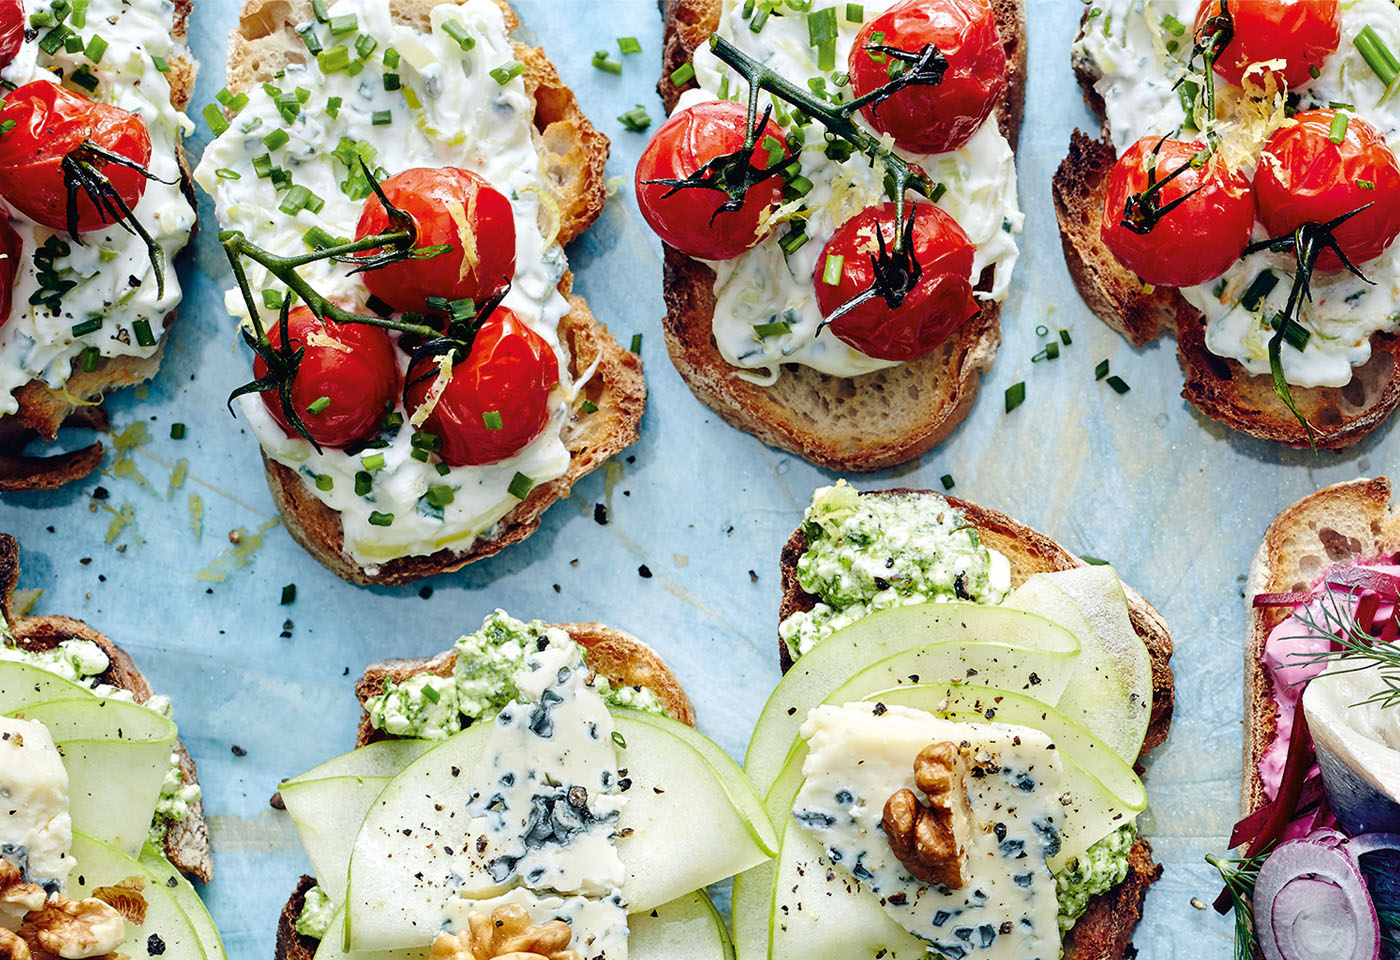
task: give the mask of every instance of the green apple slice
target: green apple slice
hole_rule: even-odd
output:
[[[345,899],[350,860],[356,837],[367,813],[383,790],[392,780],[391,776],[367,777],[340,776],[321,779],[292,781],[282,784],[280,792],[287,810],[292,819],[318,882],[333,901],[340,902]]]
[[[147,903],[143,923],[127,922],[126,938],[115,952],[132,957],[159,957],[163,960],[207,960],[198,931],[168,887],[154,881],[138,861],[115,847],[74,831],[72,851],[76,864],[63,893],[74,900],[92,897],[96,888],[121,884],[124,880],[135,877],[145,881],[141,895]]]
[[[307,781],[346,777],[382,777],[391,778],[433,746],[437,741],[407,738],[378,741],[371,743],[326,761],[297,776],[283,782],[281,789],[285,789],[288,785]]]
[[[1082,647],[1074,678],[1056,704],[1060,711],[1097,735],[1128,763],[1136,762],[1145,737],[1153,702],[1150,656],[1144,643],[1131,626],[1126,596],[1116,573],[1108,566],[1090,566],[1033,575],[1010,595],[1004,605],[1040,614],[1062,625],[1080,639]]]
[[[697,890],[644,914],[635,914],[629,917],[628,953],[630,960],[734,960],[734,949],[722,917],[704,892]]]
[[[946,603],[893,608],[865,617],[833,634],[797,662],[782,679],[765,706],[752,736],[744,768],[759,791],[765,793],[782,767],[807,713],[840,688],[846,700],[860,699],[866,693],[904,682],[964,680],[974,676],[982,683],[1011,690],[1033,689],[1046,699],[1057,699],[1072,675],[1081,643],[1068,630],[1044,617],[1023,611],[966,603]]]
[[[771,917],[771,893],[778,861],[769,860],[734,877],[731,901],[731,916],[734,934],[733,940],[738,960],[767,960],[769,928]],[[781,858],[781,827],[779,853]]]
[[[95,696],[90,689],[30,664],[16,661],[0,660],[0,713],[9,714],[28,704],[60,699],[75,699]]]
[[[162,782],[168,770],[177,730],[171,721],[144,707],[129,702],[90,697],[29,704],[13,713],[44,724],[60,749],[69,778],[70,812],[74,829],[116,847],[129,857],[135,857],[146,841]]]
[[[430,946],[392,949],[377,951],[347,951],[345,947],[344,905],[337,909],[324,937],[320,941],[313,960],[427,960],[430,953]]]
[[[208,960],[225,960],[226,954],[221,937],[205,905],[193,886],[155,847],[148,843],[141,850],[139,863],[154,884],[168,891],[194,928],[204,954]]]

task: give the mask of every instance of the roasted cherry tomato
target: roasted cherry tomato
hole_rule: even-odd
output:
[[[548,343],[506,308],[498,307],[478,330],[467,357],[454,363],[446,386],[421,428],[439,438],[441,459],[452,466],[490,464],[514,456],[541,432],[549,418],[549,394],[560,378],[557,357]],[[437,381],[439,367],[433,359],[422,359],[409,368],[407,398],[409,411],[415,411],[426,402]]]
[[[1103,241],[1122,264],[1150,284],[1179,287],[1193,286],[1221,276],[1240,256],[1250,240],[1254,219],[1254,200],[1249,181],[1241,174],[1227,172],[1217,160],[1198,167],[1191,163],[1206,147],[1198,142],[1147,137],[1130,146],[1117,161],[1109,177],[1100,226]],[[1123,225],[1126,219],[1138,224],[1138,231]]]
[[[1253,63],[1282,59],[1287,63],[1279,73],[1288,88],[1296,88],[1309,81],[1312,71],[1321,67],[1326,58],[1337,50],[1340,42],[1339,0],[1229,0],[1228,11],[1233,23],[1233,35],[1215,61],[1215,73],[1232,83],[1240,86],[1245,70]],[[1206,39],[1200,33],[1207,21],[1221,15],[1221,0],[1203,0],[1197,14],[1195,28],[1199,39]],[[1263,77],[1256,74],[1251,78],[1259,83]]]
[[[504,290],[514,276],[516,245],[514,217],[509,200],[477,174],[454,167],[408,169],[385,180],[381,186],[390,203],[411,217],[417,231],[416,248],[442,246],[451,248],[434,256],[401,261],[361,274],[369,291],[396,310],[426,312],[428,296],[482,301]],[[388,216],[377,196],[372,194],[365,204],[355,232],[357,239],[391,230]]]
[[[399,373],[394,344],[382,328],[364,324],[340,324],[317,317],[309,308],[302,306],[292,310],[288,318],[288,335],[294,346],[306,349],[291,387],[291,403],[313,438],[324,447],[345,447],[372,434],[399,393]],[[284,415],[278,390],[266,390],[260,396],[272,416],[290,436],[299,436]],[[280,324],[273,322],[267,329],[273,347],[282,347]],[[261,357],[254,360],[254,373],[259,379],[268,373]]]
[[[933,351],[980,309],[972,293],[971,273],[976,249],[954,218],[932,204],[920,203],[906,208],[914,214],[913,253],[922,275],[897,307],[878,295],[830,321],[828,328],[839,339],[873,358],[894,361],[908,361]],[[875,279],[874,259],[879,255],[878,230],[888,254],[900,229],[893,202],[866,209],[842,224],[828,242],[817,262],[813,279],[818,307],[827,319],[850,300],[871,289]],[[834,285],[824,281],[831,257],[841,257],[840,280]]]
[[[1254,181],[1259,217],[1271,237],[1286,234],[1305,222],[1324,223],[1358,208],[1368,207],[1334,230],[1336,241],[1353,264],[1360,265],[1384,253],[1400,232],[1400,166],[1380,133],[1367,122],[1350,116],[1340,145],[1330,139],[1335,124],[1340,125],[1335,109],[1302,111],[1294,116],[1295,124],[1278,129],[1267,142]],[[1339,270],[1342,265],[1333,251],[1323,250],[1316,264],[1322,270]]]
[[[760,241],[759,224],[764,213],[782,201],[783,179],[776,174],[748,188],[739,210],[719,211],[730,198],[723,190],[698,187],[675,188],[650,181],[665,179],[678,180],[692,176],[711,160],[741,151],[749,130],[746,107],[730,100],[704,102],[676,112],[662,125],[645,149],[636,169],[635,188],[640,210],[652,229],[670,246],[691,257],[710,260],[733,259]],[[780,128],[770,120],[757,140],[749,161],[755,168],[766,169],[776,161],[772,144],[785,142]]]
[[[22,239],[10,224],[8,219],[0,210],[0,327],[10,318],[16,278],[23,252]]]
[[[848,63],[852,86],[857,98],[889,83],[893,72],[914,67],[868,46],[885,46],[916,54],[931,43],[946,58],[947,66],[938,84],[911,83],[885,99],[862,108],[862,115],[877,131],[890,133],[901,148],[922,153],[938,153],[964,146],[1004,96],[1007,86],[1007,59],[992,6],[984,0],[905,0],[864,25],[851,48]]]
[[[0,68],[8,66],[22,47],[26,26],[26,18],[22,0],[0,0]]]
[[[151,142],[147,128],[139,116],[115,106],[95,101],[47,80],[34,80],[6,94],[0,106],[0,123],[15,125],[0,137],[0,194],[14,208],[37,223],[56,229],[68,228],[68,192],[63,162],[70,155],[105,177],[128,208],[134,209],[147,187],[144,171],[151,157]],[[76,191],[77,230],[89,231],[105,227],[117,219],[108,211],[100,210],[83,189]],[[111,161],[82,149],[88,143],[137,165],[140,170]]]

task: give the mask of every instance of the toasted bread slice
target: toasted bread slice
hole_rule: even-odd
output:
[[[1129,874],[1121,884],[1091,899],[1088,908],[1065,938],[1063,960],[1125,960],[1135,954],[1129,950],[1132,933],[1142,914],[1142,905],[1147,889],[1161,875],[1161,867],[1152,861],[1150,844],[1140,837],[1129,852]],[[976,529],[983,543],[1005,555],[1010,561],[1012,585],[1018,585],[1034,574],[1083,566],[1084,562],[1049,538],[1001,513],[962,500],[929,491],[898,488],[884,491],[865,491],[862,496],[932,494],[944,498]],[[1153,707],[1140,758],[1166,740],[1174,708],[1174,679],[1169,663],[1173,648],[1171,636],[1160,613],[1134,589],[1124,583],[1132,626],[1148,649],[1152,667]],[[806,536],[800,526],[785,544],[779,565],[783,592],[779,612],[780,620],[798,611],[812,609],[818,598],[804,591],[797,579],[797,562],[807,548]],[[794,662],[786,643],[779,638],[779,654],[784,673]]]
[[[664,256],[665,334],[670,358],[695,395],[731,425],[751,433],[765,443],[793,452],[820,466],[847,471],[876,470],[915,459],[943,440],[970,412],[982,373],[989,371],[1000,343],[1000,304],[985,302],[978,314],[931,354],[899,366],[851,378],[835,377],[792,363],[773,386],[762,387],[743,379],[721,355],[711,333],[715,307],[713,270],[667,247]],[[662,78],[657,88],[669,113],[685,87],[677,88],[669,78],[718,27],[720,0],[662,0],[665,23]],[[1009,63],[1009,86],[997,115],[1000,128],[1014,149],[1021,124],[1026,70],[1026,31],[1022,0],[993,0]],[[985,273],[980,287],[990,284],[990,273]]]
[[[64,616],[15,616],[13,610],[14,593],[20,574],[19,546],[14,537],[0,532],[0,616],[8,625],[12,638],[20,648],[34,652],[51,650],[64,640],[79,639],[94,642],[109,657],[109,668],[97,680],[131,692],[137,703],[146,702],[152,695],[152,689],[129,655],[108,638],[81,621]],[[180,870],[206,882],[212,879],[213,871],[209,832],[201,800],[191,804],[187,817],[180,821],[167,821],[162,847],[166,857]],[[177,740],[175,750],[185,783],[198,784],[197,768],[183,743]]]
[[[82,478],[100,466],[104,452],[100,442],[71,452],[44,457],[24,456],[24,448],[34,439],[55,440],[62,425],[101,430],[107,427],[106,413],[97,406],[108,391],[139,384],[153,378],[161,363],[165,343],[164,336],[151,357],[102,357],[93,371],[83,371],[76,362],[62,392],[53,390],[40,380],[32,380],[15,391],[20,410],[0,418],[0,493],[51,489]],[[171,102],[176,108],[184,111],[192,95],[197,71],[196,62],[186,49],[179,55],[168,59]],[[183,45],[193,0],[175,0],[171,29],[173,37]],[[198,207],[182,141],[176,143],[177,160],[181,171],[181,190],[193,209]],[[177,310],[164,317],[163,330],[167,332],[175,320]]]
[[[1052,189],[1066,263],[1083,300],[1093,313],[1139,347],[1167,332],[1176,336],[1179,362],[1184,374],[1183,396],[1207,416],[1250,435],[1296,447],[1309,447],[1308,433],[1276,395],[1269,376],[1249,374],[1238,362],[1217,356],[1206,349],[1204,319],[1175,289],[1162,287],[1148,292],[1140,280],[1120,263],[1102,242],[1099,226],[1109,175],[1118,157],[1108,137],[1103,101],[1093,89],[1094,78],[1090,65],[1076,61],[1075,70],[1086,99],[1104,127],[1098,141],[1077,130],[1072,135],[1068,154],[1053,176]],[[1400,338],[1379,332],[1372,337],[1372,359],[1354,371],[1352,382],[1341,388],[1291,388],[1298,410],[1313,426],[1318,448],[1341,449],[1351,446],[1385,420],[1400,401]]]
[[[616,686],[643,686],[655,693],[669,717],[690,726],[696,725],[694,708],[678,679],[657,653],[645,643],[625,632],[594,622],[582,622],[557,625],[584,649],[585,663]],[[444,677],[451,676],[457,660],[456,650],[448,650],[430,657],[390,659],[369,665],[355,685],[356,696],[362,706],[380,691],[384,679],[400,682],[414,675],[429,673]],[[295,924],[302,910],[306,893],[317,883],[313,877],[303,875],[279,917],[276,940],[276,960],[312,960],[320,940],[297,933]],[[357,732],[356,748],[391,736],[371,727],[367,711],[362,715]]]
[[[568,350],[570,374],[576,378],[596,363],[596,372],[576,398],[563,438],[572,460],[564,476],[541,485],[466,551],[443,550],[430,555],[403,557],[380,564],[372,575],[344,553],[340,515],[320,501],[293,471],[265,457],[264,464],[273,498],[291,535],[323,565],[349,582],[361,584],[399,584],[454,571],[533,534],[544,511],[557,500],[568,496],[574,483],[635,441],[647,395],[639,357],[622,347],[594,317],[583,298],[572,293],[572,274],[566,272],[559,285],[572,307],[560,324],[560,339]],[[515,56],[526,68],[522,77],[535,102],[535,138],[543,175],[560,202],[560,242],[565,244],[579,236],[598,217],[607,196],[604,172],[610,141],[590,123],[542,50],[515,43]],[[227,85],[233,92],[267,80],[290,63],[304,63],[308,53],[294,26],[314,18],[311,0],[245,0],[238,28],[229,35]],[[456,0],[394,0],[390,7],[397,22],[426,28],[431,7]],[[520,21],[503,0],[496,0],[511,31]],[[596,413],[582,413],[585,400],[597,406]]]
[[[1253,597],[1262,594],[1306,591],[1336,563],[1394,557],[1400,550],[1400,511],[1391,505],[1391,482],[1384,477],[1337,483],[1310,494],[1282,511],[1270,524],[1252,562],[1246,587],[1247,631],[1245,655],[1243,767],[1241,786],[1241,816],[1251,814],[1267,802],[1257,765],[1277,736],[1278,708],[1273,699],[1273,682],[1262,660],[1266,641],[1271,630],[1292,614],[1287,607],[1254,608]]]

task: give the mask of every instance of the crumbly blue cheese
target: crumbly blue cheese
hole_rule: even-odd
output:
[[[354,17],[359,35],[374,45],[368,58],[356,58],[356,33],[333,37],[319,23],[304,24],[327,47],[346,45],[357,71],[321,72],[314,57],[307,66],[292,63],[273,89],[308,92],[290,123],[266,86],[254,85],[244,91],[250,99],[225,132],[207,147],[194,177],[214,198],[220,226],[241,231],[264,248],[289,255],[307,250],[304,235],[315,226],[335,237],[352,237],[365,200],[349,167],[338,157],[359,154],[389,175],[412,167],[452,165],[478,173],[511,200],[516,230],[516,272],[503,304],[552,346],[559,361],[560,386],[551,397],[549,423],[515,456],[491,465],[454,467],[440,475],[436,464],[415,458],[410,424],[400,401],[395,410],[402,425],[386,430],[367,454],[382,454],[383,465],[367,471],[360,453],[328,448],[319,453],[302,437],[288,437],[256,394],[243,398],[239,408],[268,456],[297,472],[311,494],[341,515],[345,552],[370,572],[389,559],[468,548],[520,502],[509,492],[517,472],[540,484],[562,477],[571,460],[561,438],[576,385],[569,372],[569,352],[557,329],[570,305],[557,288],[568,264],[557,238],[558,202],[540,166],[533,130],[534,103],[519,76],[500,84],[490,73],[515,61],[500,7],[488,0],[433,6],[427,32],[392,21],[389,0],[337,0],[328,11],[334,19]],[[321,261],[302,268],[302,276],[321,293],[348,309],[366,312],[367,289],[347,265]],[[254,168],[263,156],[325,202],[323,208],[289,215],[278,209],[286,194]],[[246,265],[252,290],[281,296],[285,287],[257,264]],[[248,308],[235,289],[225,296],[228,312],[246,324]],[[429,487],[451,487],[453,500],[442,508],[426,502]],[[270,151],[262,138],[274,130],[286,130],[288,142]],[[368,474],[369,492],[357,493],[356,475]],[[387,527],[371,521],[372,513],[394,516]],[[399,54],[392,71],[382,60],[389,49]],[[385,90],[385,73],[396,73],[397,89]],[[262,310],[264,324],[276,321],[276,310]],[[409,354],[398,350],[402,372],[407,370]]]
[[[37,884],[51,894],[62,888],[74,864],[71,854],[72,826],[69,811],[68,774],[48,729],[38,722],[0,717],[0,857],[19,867],[24,882]],[[0,926],[12,929],[32,905],[15,907],[0,901]]]
[[[626,960],[628,953],[628,931],[626,902],[616,894],[601,899],[540,895],[523,888],[516,888],[501,896],[486,900],[457,899],[450,902],[442,932],[459,936],[469,930],[469,918],[474,913],[490,914],[495,908],[506,905],[524,906],[534,924],[543,924],[558,920],[568,924],[573,935],[567,949],[575,951],[582,960]]]
[[[775,382],[784,363],[799,363],[836,376],[853,376],[897,365],[865,355],[824,331],[811,280],[818,260],[836,228],[862,209],[885,202],[882,168],[857,157],[841,163],[827,157],[819,122],[811,123],[802,152],[802,174],[814,184],[804,199],[807,242],[793,254],[784,254],[778,242],[787,228],[781,225],[755,247],[735,259],[714,264],[716,305],[713,329],[717,345],[727,362],[746,371],[743,375],[765,383]],[[1014,151],[999,130],[995,112],[964,147],[940,155],[907,155],[947,190],[936,204],[957,220],[977,248],[970,280],[976,284],[985,268],[993,268],[993,286],[979,297],[997,303],[1006,297],[1018,251],[1016,239],[1024,220],[1018,202]],[[804,14],[779,10],[755,33],[745,12],[754,8],[741,0],[723,0],[717,33],[800,86],[819,80],[834,97],[850,98],[849,88],[840,82],[851,46],[862,24],[838,14],[834,70],[820,71]],[[702,45],[693,59],[699,89],[683,94],[679,109],[724,95],[747,102],[748,92],[743,80]],[[866,19],[879,15],[896,0],[866,0],[861,6]],[[785,321],[792,332],[760,337],[754,326]],[[780,104],[775,116],[786,132],[789,108]],[[771,100],[767,93],[760,94],[760,110]]]
[[[1186,117],[1173,84],[1186,73],[1198,0],[1095,0],[1075,49],[1075,59],[1096,76],[1095,89],[1104,100],[1111,139],[1120,152],[1141,137],[1176,133]],[[1344,387],[1353,377],[1353,370],[1371,357],[1370,338],[1377,331],[1393,331],[1400,320],[1400,244],[1361,267],[1371,284],[1342,271],[1314,274],[1310,298],[1302,306],[1301,322],[1312,334],[1304,351],[1286,345],[1281,354],[1286,381],[1296,386]],[[1251,374],[1269,374],[1268,343],[1274,333],[1267,320],[1284,308],[1292,281],[1294,261],[1287,255],[1260,252],[1236,262],[1220,279],[1182,290],[1183,297],[1206,317],[1206,344],[1211,353],[1240,362]],[[1341,5],[1341,40],[1338,50],[1326,58],[1318,77],[1289,94],[1298,98],[1298,109],[1328,106],[1332,102],[1354,104],[1354,115],[1380,130],[1393,151],[1400,143],[1400,100],[1386,97],[1385,87],[1357,51],[1353,41],[1362,28],[1369,26],[1391,50],[1400,49],[1400,10],[1391,0],[1352,0]],[[1248,310],[1239,303],[1258,275],[1272,269],[1279,281],[1255,310]],[[1220,101],[1239,101],[1242,92],[1217,78]],[[1266,236],[1261,224],[1255,223],[1255,240]]]
[[[167,62],[186,53],[184,45],[170,34],[176,10],[171,0],[135,4],[122,0],[88,0],[83,25],[75,25],[72,13],[67,21],[90,50],[92,38],[100,36],[107,47],[95,65],[83,52],[71,53],[61,46],[53,56],[38,49],[47,30],[31,30],[17,56],[0,74],[5,83],[19,85],[38,79],[57,81],[53,70],[71,77],[80,68],[96,82],[92,91],[70,83],[71,88],[97,101],[110,103],[141,116],[150,134],[152,153],[147,169],[157,178],[149,181],[133,213],[165,251],[165,296],[158,296],[154,269],[142,240],[117,225],[83,233],[81,245],[65,233],[35,224],[13,212],[9,220],[24,244],[9,318],[0,318],[0,416],[19,409],[13,390],[36,378],[56,390],[63,390],[78,354],[90,346],[106,357],[148,357],[159,351],[165,317],[181,301],[181,287],[172,260],[189,240],[196,214],[180,189],[181,174],[176,158],[177,145],[194,127],[170,102],[169,75],[158,70],[154,57]],[[62,295],[58,312],[30,301],[39,298],[41,269],[33,257],[46,243],[49,250],[68,251],[55,258],[55,270],[62,281],[75,285]],[[153,342],[141,345],[134,329],[138,320],[148,323]],[[25,4],[25,15],[52,14],[53,3]],[[96,319],[100,328],[75,336],[73,327]]]
[[[806,778],[791,813],[796,824],[822,842],[828,862],[857,881],[899,924],[951,960],[1057,960],[1061,946],[1055,885],[1045,861],[1059,850],[1061,760],[1046,734],[1013,725],[957,723],[918,710],[864,703],[814,708],[800,732],[810,749],[802,769]],[[975,766],[986,774],[968,778],[968,797],[974,820],[967,867],[970,882],[961,891],[923,884],[910,876],[894,855],[880,825],[885,801],[902,787],[914,790],[913,760],[922,748],[939,740],[971,745]]]

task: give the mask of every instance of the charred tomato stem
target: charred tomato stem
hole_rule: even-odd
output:
[[[1149,234],[1164,217],[1183,204],[1207,185],[1203,183],[1165,205],[1159,205],[1159,194],[1164,187],[1186,171],[1198,167],[1199,155],[1180,166],[1162,179],[1157,179],[1157,168],[1155,164],[1148,172],[1148,187],[1141,192],[1128,197],[1124,205],[1124,210],[1120,223],[1124,228],[1140,235]],[[1163,136],[1154,148],[1152,155],[1154,159],[1160,156],[1160,151],[1167,138]]]
[[[1212,150],[1218,145],[1219,135],[1215,128],[1216,111],[1214,65],[1219,56],[1234,37],[1234,20],[1229,8],[1229,0],[1221,0],[1221,12],[1203,22],[1193,35],[1193,47],[1187,62],[1189,67],[1199,56],[1203,65],[1203,79],[1202,92],[1207,115],[1207,138]],[[1184,81],[1184,77],[1177,81],[1177,86]]]
[[[879,105],[899,91],[911,86],[933,86],[941,84],[949,65],[946,57],[935,44],[926,44],[916,52],[881,44],[874,44],[865,46],[866,51],[883,55],[899,62],[912,65],[891,78],[886,84],[866,94],[840,106],[840,111],[850,116],[865,106],[870,105],[877,113]]]
[[[882,298],[891,310],[898,309],[917,284],[922,275],[922,268],[915,256],[913,238],[915,210],[911,209],[907,218],[899,227],[893,249],[887,249],[882,230],[875,231],[879,251],[869,255],[874,278],[870,287],[843,303],[820,323],[818,331],[860,305],[876,298]]]

